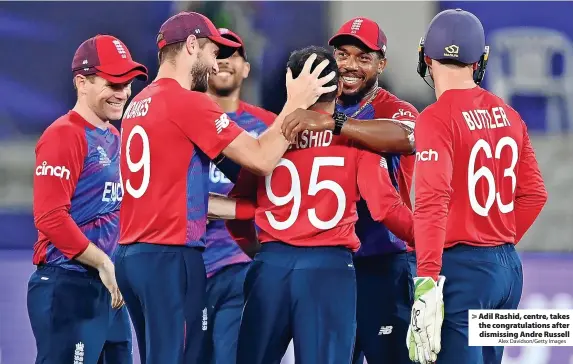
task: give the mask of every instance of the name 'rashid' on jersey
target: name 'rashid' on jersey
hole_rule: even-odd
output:
[[[299,133],[289,147],[288,150],[294,150],[311,148],[316,147],[327,147],[331,145],[333,138],[333,133],[329,130],[317,132],[315,131],[304,130]]]

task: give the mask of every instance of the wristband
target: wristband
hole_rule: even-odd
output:
[[[250,220],[254,218],[255,214],[256,206],[251,202],[247,200],[242,199],[238,199],[237,201],[236,199],[235,218],[237,220]]]
[[[348,119],[347,115],[341,112],[337,111],[335,111],[332,116],[335,122],[335,125],[333,130],[333,134],[336,135],[340,135],[342,127],[347,120]]]

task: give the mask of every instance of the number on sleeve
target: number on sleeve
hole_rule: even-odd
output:
[[[318,177],[320,168],[329,166],[338,167],[344,166],[344,157],[316,157],[313,161],[311,172],[309,187],[307,194],[314,197],[320,190],[328,190],[334,193],[338,201],[336,213],[333,218],[327,221],[320,220],[317,216],[314,208],[308,209],[308,215],[310,223],[318,229],[323,230],[331,229],[339,223],[343,216],[346,205],[346,197],[343,188],[337,183],[331,180],[318,181]],[[281,166],[288,168],[291,178],[291,190],[284,196],[279,197],[274,194],[271,187],[272,174],[266,177],[265,182],[266,191],[270,202],[277,206],[283,206],[294,200],[292,209],[288,218],[284,221],[277,221],[270,211],[266,211],[265,213],[270,224],[275,230],[284,230],[290,227],[295,223],[299,213],[301,202],[301,189],[300,176],[293,162],[283,158],[277,166],[277,168]]]
[[[136,125],[129,134],[126,145],[126,159],[129,170],[133,173],[136,173],[143,169],[143,176],[141,185],[136,190],[132,185],[129,179],[126,180],[126,191],[135,198],[139,198],[143,196],[147,189],[150,181],[150,153],[149,138],[142,126]],[[141,138],[143,147],[141,159],[136,162],[131,161],[130,148],[132,139],[136,134]]]
[[[494,176],[491,170],[484,166],[480,168],[474,173],[477,156],[481,148],[489,160],[493,157],[492,148],[485,140],[481,139],[476,142],[471,151],[468,164],[468,188],[470,204],[474,212],[483,217],[487,217],[490,209],[496,201],[499,209],[501,213],[508,213],[514,210],[513,198],[508,204],[503,204],[499,191],[496,192],[496,185]],[[514,171],[518,158],[518,146],[514,139],[510,137],[504,137],[500,139],[495,148],[495,158],[499,159],[502,151],[504,147],[509,146],[511,150],[511,163],[509,167],[504,170],[503,177],[510,177],[512,182],[512,195],[516,187],[516,176]],[[484,206],[480,205],[476,197],[476,184],[481,177],[486,178],[488,186],[487,198]]]

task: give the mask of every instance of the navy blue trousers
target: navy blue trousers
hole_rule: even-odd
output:
[[[356,272],[357,288],[357,330],[355,350],[353,364],[362,364],[365,356],[369,364],[411,364],[406,345],[406,338],[413,301],[413,278],[415,274],[415,253],[398,253],[392,254],[354,258]]]
[[[111,296],[99,278],[97,272],[79,272],[51,266],[41,266],[31,275],[28,285],[27,306],[32,330],[36,340],[37,353],[36,364],[58,364],[79,362],[83,364],[132,364],[132,339],[128,313],[125,307],[116,310],[111,307]]]
[[[352,358],[356,326],[356,281],[351,252],[345,248],[335,247],[318,247],[312,248],[296,247],[281,243],[268,242],[264,244],[249,267],[245,281],[244,290],[246,300],[240,327],[238,346],[237,364],[279,364],[292,338],[294,342],[296,364],[349,364]]]
[[[244,301],[243,287],[249,263],[232,264],[226,267],[207,280],[207,299],[210,322],[207,340],[207,348],[209,357],[205,364],[236,364],[237,346],[241,316],[243,311]]]
[[[497,247],[473,247],[465,245],[458,245],[444,251],[443,258],[442,274],[446,277],[444,288],[444,304],[445,316],[442,328],[442,348],[438,356],[438,364],[501,364],[504,347],[486,347],[468,346],[468,309],[513,309],[517,308],[521,298],[523,283],[523,277],[521,260],[512,243]]]
[[[142,364],[205,364],[203,345],[205,335],[209,325],[206,304],[206,276],[201,249],[188,247],[138,243],[119,246],[116,252],[116,275],[118,284],[126,303],[136,333]]]

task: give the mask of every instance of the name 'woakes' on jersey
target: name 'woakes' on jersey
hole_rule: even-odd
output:
[[[34,246],[33,264],[43,264],[60,266],[67,269],[85,271],[87,267],[72,259],[87,248],[90,241],[111,256],[117,245],[119,234],[119,208],[123,195],[119,172],[119,155],[120,143],[118,130],[112,125],[105,129],[96,128],[74,111],[70,111],[50,125],[40,138],[36,147],[36,165],[34,173],[34,220],[40,236]]]

